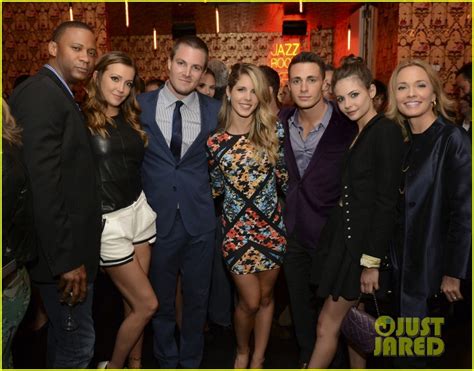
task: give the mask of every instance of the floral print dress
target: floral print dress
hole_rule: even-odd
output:
[[[223,256],[229,270],[235,274],[249,274],[278,268],[282,263],[286,245],[285,231],[281,207],[277,194],[277,188],[286,193],[288,175],[285,166],[283,154],[283,141],[284,131],[281,124],[277,123],[276,130],[279,140],[279,146],[278,157],[276,165],[271,164],[266,155],[257,156],[255,147],[248,139],[247,135],[234,135],[224,131],[220,131],[211,136],[207,142],[212,189],[214,198],[224,194],[222,222],[224,240],[222,247]]]

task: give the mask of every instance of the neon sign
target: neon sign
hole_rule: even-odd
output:
[[[292,43],[290,42],[285,43],[275,43],[274,48],[270,53],[270,67],[271,67],[277,70],[282,69],[287,69],[291,59],[299,53],[301,44],[298,42]]]

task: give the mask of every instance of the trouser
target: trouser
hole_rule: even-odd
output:
[[[158,237],[152,249],[152,256],[150,270],[150,280],[160,303],[159,309],[154,316],[152,321],[154,336],[154,355],[158,359],[161,368],[176,368],[180,366],[184,368],[199,368],[202,358],[204,343],[203,331],[207,313],[211,273],[214,254],[215,234],[214,230],[204,234],[195,236],[189,235],[185,229],[178,211],[171,231],[166,237]],[[175,339],[175,298],[178,272],[181,276],[183,296],[183,308],[179,347]]]
[[[35,283],[39,290],[49,320],[48,327],[48,337],[47,368],[87,368],[93,356],[94,351],[95,335],[92,313],[93,291],[93,284],[88,284],[86,300],[71,307],[60,302],[60,294],[57,284],[45,284]],[[72,320],[75,324],[74,329],[67,329],[67,322]]]
[[[217,223],[215,252],[211,280],[211,285],[209,298],[208,319],[213,323],[226,327],[232,325],[233,305],[233,285],[232,280],[222,257],[222,240],[223,242],[221,223],[220,217],[218,217]]]
[[[299,363],[308,363],[314,348],[316,333],[317,316],[316,301],[316,293],[314,288],[310,284],[311,269],[315,255],[315,250],[306,249],[302,246],[293,238],[288,238],[287,243],[287,249],[284,261],[284,271],[288,289],[293,323],[296,337],[300,352]]]

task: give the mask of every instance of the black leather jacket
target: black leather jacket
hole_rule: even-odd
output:
[[[37,240],[34,225],[32,195],[31,188],[28,177],[27,170],[22,160],[19,148],[11,144],[5,140],[2,140],[3,144],[2,167],[2,179],[3,183],[2,196],[2,210],[3,214],[2,225],[2,266],[5,266],[15,258],[18,266],[22,266],[35,260],[37,256]]]
[[[114,117],[115,126],[109,125],[107,130],[109,134],[106,138],[96,135],[91,136],[92,149],[97,163],[101,202],[102,214],[109,213],[128,206],[137,200],[142,190],[140,170],[144,154],[144,143],[136,131],[126,122],[122,114]]]

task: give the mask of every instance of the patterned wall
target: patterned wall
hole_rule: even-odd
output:
[[[238,62],[252,63],[258,65],[269,64],[269,56],[275,43],[281,43],[288,42],[288,38],[284,38],[278,33],[222,33],[218,34],[202,34],[198,35],[209,45],[210,57],[221,60],[229,67]],[[140,76],[146,80],[153,78],[160,78],[165,79],[167,74],[167,58],[173,43],[170,35],[157,35],[157,49],[153,51],[153,39],[151,35],[142,36],[117,36],[110,39],[112,49],[127,51],[135,59],[140,72]],[[317,52],[328,63],[332,62],[333,45],[332,30],[312,30],[310,36],[310,45],[308,49],[306,37],[297,40],[293,39],[290,41],[300,41],[302,50],[311,50]],[[278,70],[282,79],[286,79],[285,71]]]
[[[61,22],[69,20],[69,3],[13,3],[3,2],[2,7],[3,14],[2,31],[2,63],[3,91],[7,93],[11,92],[15,78],[23,74],[35,74],[48,59],[48,45],[52,32]],[[83,21],[94,29],[97,37],[99,53],[104,53],[107,49],[106,15],[104,3],[72,3],[74,19]]]
[[[458,68],[471,59],[472,5],[467,3],[383,3],[378,5],[379,11],[378,30],[376,44],[376,68],[374,75],[386,83],[398,60],[409,57],[418,57],[438,66],[447,91],[451,92],[455,74]],[[3,6],[3,60],[3,88],[8,94],[17,75],[34,73],[48,60],[47,43],[53,29],[61,22],[69,19],[69,3],[12,3],[4,2]],[[153,41],[151,35],[121,36],[107,37],[107,13],[105,3],[72,3],[74,18],[90,24],[97,32],[99,52],[115,49],[127,51],[136,59],[142,76],[146,79],[154,77],[166,77],[166,61],[172,42],[170,35],[158,35],[158,49],[153,51]],[[209,44],[211,58],[221,59],[229,66],[238,61],[243,61],[258,64],[267,64],[270,51],[275,43],[287,40],[278,32],[240,32],[215,34],[211,33],[199,35]],[[339,60],[345,53],[345,46],[347,31],[347,19],[341,19],[333,28],[309,27],[309,38],[301,38],[302,50],[312,50],[322,55],[328,63],[338,64]]]
[[[379,3],[377,9],[377,21],[375,35],[375,50],[377,51],[375,54],[375,66],[374,77],[379,80],[387,84],[394,69],[398,62],[397,58],[398,48],[398,34],[397,32],[399,20],[398,21],[399,3],[386,3]]]
[[[453,86],[456,71],[464,64],[471,61],[472,51],[472,3],[400,3],[399,8],[398,54],[398,62],[407,58],[419,58],[427,61],[437,69],[441,78],[445,83],[445,90],[449,93],[453,93]]]

